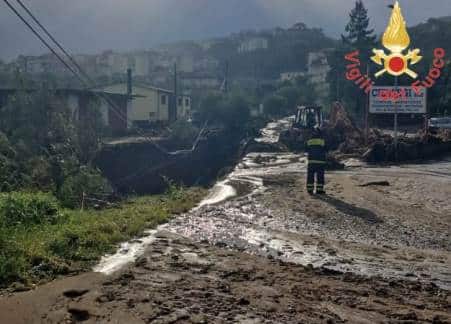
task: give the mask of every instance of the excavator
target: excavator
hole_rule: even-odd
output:
[[[295,119],[290,129],[281,133],[278,141],[284,144],[292,150],[296,151],[300,151],[305,149],[305,142],[310,136],[315,127],[323,128],[323,121],[322,106],[299,106],[296,112]]]

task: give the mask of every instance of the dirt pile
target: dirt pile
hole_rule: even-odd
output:
[[[414,137],[403,137],[399,138],[397,148],[394,142],[393,137],[390,135],[377,136],[371,139],[367,148],[366,152],[362,155],[362,159],[367,162],[373,163],[382,162],[395,162],[430,159],[437,157],[451,152],[451,139],[448,140],[444,137],[420,132]]]
[[[337,153],[348,154],[352,154],[361,151],[364,144],[364,135],[361,129],[357,127],[355,123],[342,105],[338,102],[335,102],[331,110],[329,121],[324,127],[323,132],[329,149],[333,150],[337,150]]]
[[[364,161],[372,163],[404,161],[433,158],[437,156],[451,152],[451,130],[442,130],[433,134],[433,133],[421,131],[415,136],[411,137],[402,134],[399,136],[397,148],[395,145],[393,136],[389,134],[385,134],[381,131],[377,129],[370,129],[368,133],[368,142],[365,144],[365,133],[357,126],[341,104],[336,101],[332,108],[329,121],[325,126],[323,132],[330,149],[332,151],[331,156],[338,160],[349,157],[355,157],[362,158]]]
[[[437,135],[438,135],[439,138],[444,141],[451,141],[451,129],[442,129],[444,130],[440,130]]]

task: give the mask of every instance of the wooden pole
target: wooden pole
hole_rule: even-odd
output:
[[[85,196],[85,192],[82,192],[82,196],[81,207],[81,211],[85,210],[84,209]]]
[[[174,63],[174,101],[175,105],[174,110],[174,116],[172,116],[173,120],[171,121],[176,121],[178,116],[178,99],[177,88],[178,84],[177,75],[177,63]]]
[[[364,121],[365,129],[365,145],[368,145],[369,135],[369,95],[370,95],[369,92],[366,96],[365,109],[365,123]],[[367,63],[367,71],[366,75],[368,79],[369,77],[369,66]]]

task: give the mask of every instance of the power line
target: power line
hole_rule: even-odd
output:
[[[90,88],[90,85],[85,82],[85,81],[52,47],[36,30],[17,10],[8,0],[3,0],[8,6],[19,18],[33,33],[57,58],[86,88]],[[95,92],[92,93],[97,96],[107,101],[112,107],[114,111],[115,104],[107,97]],[[33,18],[37,22],[39,26],[42,26],[27,8],[26,10]],[[63,52],[75,62],[75,60],[65,51]],[[119,115],[119,118],[122,118],[120,111],[115,111]],[[49,36],[52,40],[56,42],[52,36],[47,32]],[[80,70],[81,68],[77,63],[77,65]],[[24,4],[22,3],[23,7],[26,8]]]
[[[71,72],[84,84],[84,81],[61,57],[48,43],[26,20],[16,9],[8,0],[4,0],[4,1],[7,5],[32,32],[63,64],[67,69]]]
[[[30,24],[16,9],[8,0],[3,0],[7,5],[32,32],[57,58],[87,89],[95,86],[95,83],[76,61],[52,35],[48,30],[36,17],[26,5],[20,0],[15,0],[32,19],[56,45],[72,63],[78,70],[86,80],[83,79],[48,43]],[[101,99],[105,100],[116,115],[128,125],[128,120],[126,116],[124,117],[120,111],[118,106],[107,96],[102,93],[92,91],[93,94]],[[136,129],[139,135],[140,135],[155,146],[160,151],[165,154],[171,155],[175,155],[183,151],[169,152],[154,141],[138,129]],[[194,151],[195,150],[204,131],[208,123],[206,123],[199,133],[190,151]],[[175,103],[177,106],[177,98],[175,98]],[[89,86],[88,82],[93,84]]]
[[[26,5],[20,0],[15,0],[25,11],[32,19],[44,32],[53,42],[65,55],[70,61],[78,70],[82,75],[84,77],[91,83],[91,86],[95,86],[95,83],[90,77],[82,68],[78,63],[65,49],[53,36],[48,30],[36,17]],[[112,101],[110,103],[109,97],[101,95],[103,99],[107,101],[111,106],[115,106],[118,108]],[[124,121],[127,117],[122,115],[121,111],[115,111],[117,115],[121,115],[121,119]],[[128,118],[125,122],[128,123]]]
[[[68,64],[36,30],[17,10],[8,0],[3,0],[7,5],[32,32],[57,58],[82,84],[86,88],[92,87]],[[94,87],[94,83],[73,58],[68,53],[61,45],[48,31],[31,12],[20,0],[16,0],[32,18],[44,31],[47,35],[65,54],[76,66],[88,81],[92,83]],[[109,104],[111,109],[115,112],[118,117],[128,125],[128,121],[127,117],[124,117],[115,103],[107,96],[102,93],[91,91],[94,95],[104,100]],[[137,130],[138,133],[164,153],[169,153],[159,145],[149,138],[143,133]]]
[[[89,88],[89,84],[74,70],[30,24],[16,9],[8,0],[3,0],[7,5],[33,33],[57,58],[86,88]],[[21,0],[16,0],[18,4],[22,7],[33,20],[44,32],[57,46],[87,80],[89,82],[94,86],[95,84],[89,76],[76,61],[52,35],[39,21],[23,3]],[[157,148],[161,153],[172,156],[189,152],[192,152],[196,149],[202,135],[209,121],[207,121],[199,133],[193,144],[191,150],[171,152],[169,152],[137,129],[137,132]],[[174,163],[174,160],[161,163],[156,166],[146,167],[131,175],[123,178],[115,185],[119,185],[138,176],[142,175]],[[96,96],[104,100],[110,104],[110,108],[116,113],[119,118],[126,122],[128,126],[128,119],[123,117],[120,111],[116,110],[117,106],[110,98],[102,93],[98,93],[94,91],[92,93]],[[177,102],[176,89],[175,90],[175,104],[177,107]]]
[[[33,20],[44,32],[57,46],[69,59],[82,75],[89,80],[90,78],[83,70],[73,57],[67,52],[64,48],[51,34],[47,29],[47,28],[40,23],[40,22],[29,9],[21,0],[16,0],[16,1],[25,11]]]
[[[82,80],[80,80],[86,88],[90,88],[94,87],[95,83],[89,76],[81,67],[77,62],[52,35],[48,30],[36,17],[26,5],[20,0],[15,0],[26,12],[32,19],[44,32],[53,42],[65,55],[72,63],[78,70],[82,75],[85,78],[89,81],[90,85]],[[104,100],[110,105],[112,109],[120,119],[124,121],[128,124],[128,120],[126,115],[124,116],[117,105],[107,96],[101,93],[97,93],[93,92],[96,96]]]

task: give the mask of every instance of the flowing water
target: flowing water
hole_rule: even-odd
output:
[[[198,241],[207,241],[214,245],[227,247],[305,265],[328,268],[336,271],[357,273],[367,276],[379,276],[408,279],[428,279],[445,288],[451,288],[451,271],[447,263],[450,259],[447,251],[437,256],[434,251],[421,254],[421,262],[413,263],[411,259],[399,257],[399,251],[390,247],[375,247],[365,235],[348,229],[346,223],[340,235],[328,235],[327,226],[311,223],[306,212],[289,206],[282,212],[267,205],[268,188],[274,190],[274,186],[284,186],[284,181],[298,179],[305,176],[306,160],[303,154],[283,153],[257,153],[247,154],[229,175],[214,186],[204,200],[195,208],[186,214],[177,217],[157,229],[174,232]],[[377,168],[370,168],[358,161],[349,160],[343,174],[372,175],[382,174],[387,175],[400,173],[437,176],[438,180],[450,185],[451,181],[451,160],[417,165]],[[155,231],[150,231],[144,238],[123,244],[115,255],[104,257],[94,271],[112,273],[141,254],[147,245],[153,243]],[[270,123],[263,129],[257,142],[272,144],[277,142],[280,132],[290,126],[291,117],[275,122]],[[396,231],[393,239],[396,244]]]

